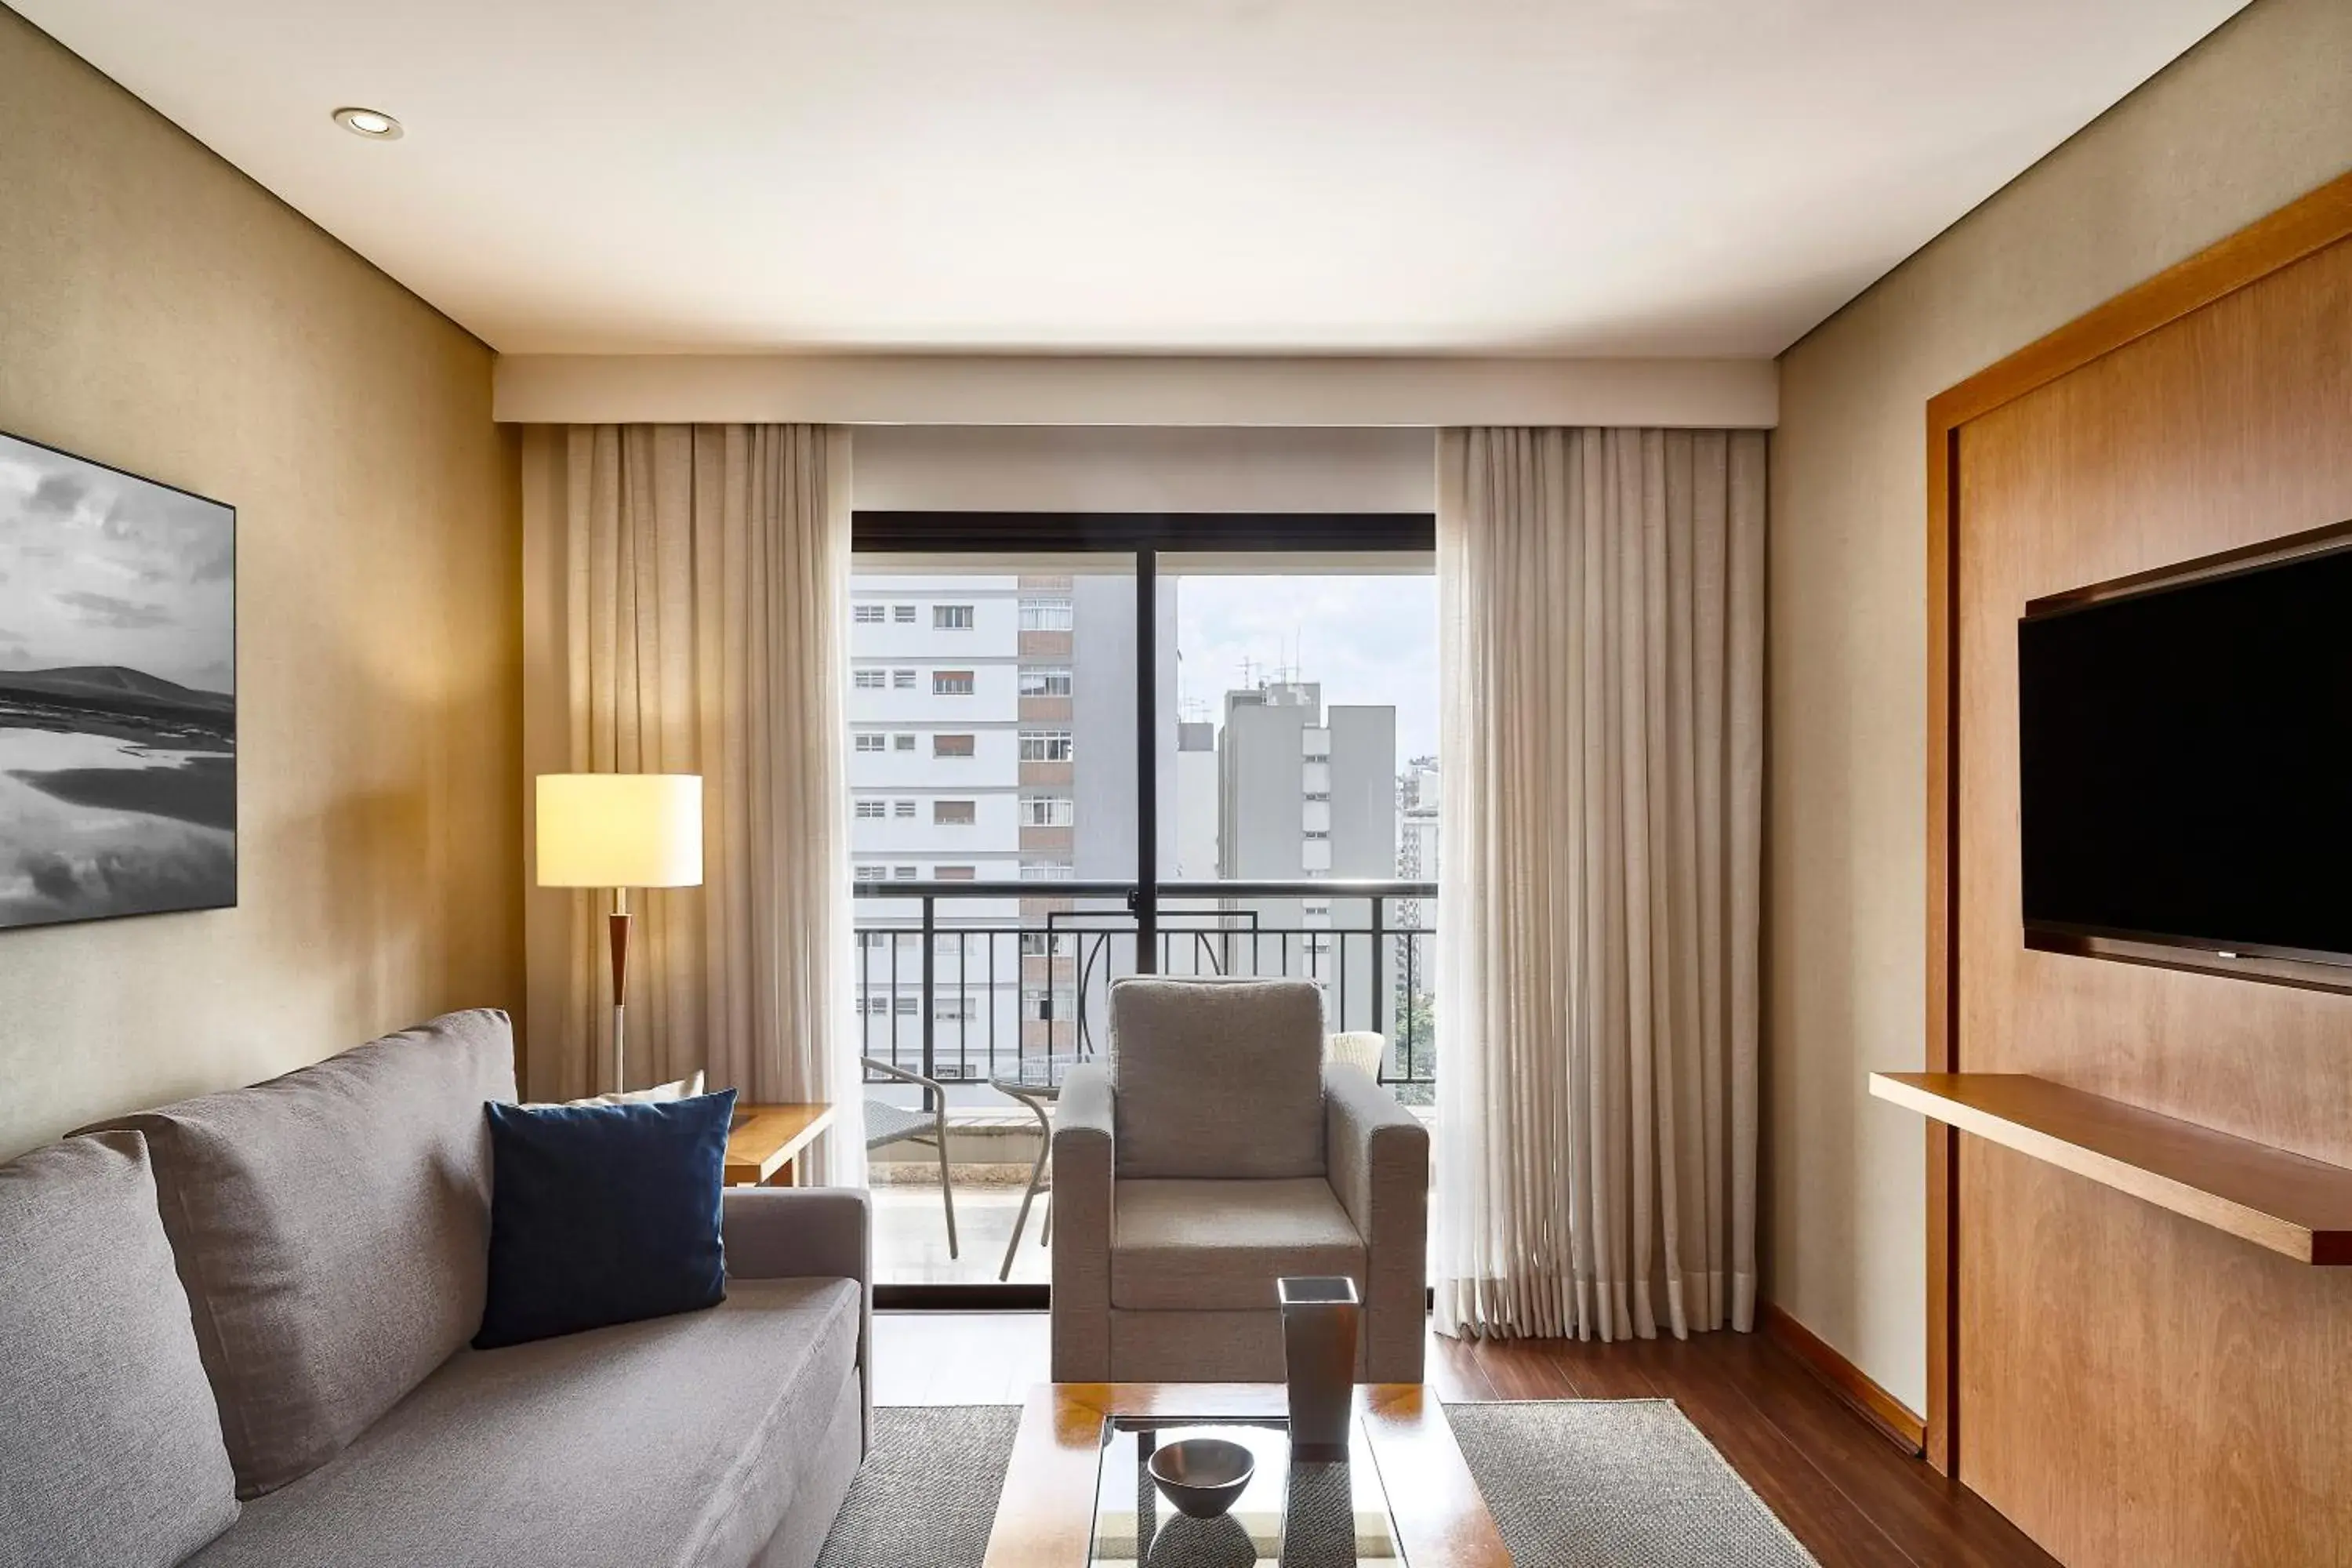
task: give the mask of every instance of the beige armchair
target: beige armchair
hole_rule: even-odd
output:
[[[1320,993],[1307,982],[1133,977],[1111,986],[1109,1060],[1072,1068],[1065,1079],[1053,1140],[1055,1220],[1052,1282],[1052,1363],[1055,1381],[1277,1381],[1285,1370],[1275,1281],[1285,1275],[1348,1275],[1366,1301],[1359,1368],[1365,1381],[1419,1383],[1423,1370],[1428,1135],[1421,1124],[1357,1067],[1325,1063]]]

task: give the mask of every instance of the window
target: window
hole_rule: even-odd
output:
[[[854,748],[856,752],[866,753],[879,752],[885,749],[885,737],[877,732],[859,732],[854,736]]]
[[[976,881],[976,868],[969,865],[942,865],[934,869],[934,879],[942,881]],[[961,938],[952,939],[960,947]]]
[[[974,606],[970,605],[938,605],[933,607],[932,626],[937,630],[971,630],[974,625]]]
[[[1075,879],[1075,868],[1068,864],[1025,862],[1020,867],[1019,879],[1045,881]]]
[[[853,616],[855,625],[882,625],[886,620],[885,607],[878,605],[858,605],[854,607]]]
[[[897,669],[891,672],[891,683],[894,689],[908,690],[915,689],[917,683],[917,672],[913,669]]]
[[[914,624],[917,618],[917,606],[910,605],[897,605],[892,607],[892,620],[898,624]]]
[[[936,733],[933,738],[933,755],[938,758],[967,758],[975,755],[976,736],[967,733]]]
[[[916,737],[911,733],[900,733],[892,736],[892,749],[897,752],[912,752],[916,748]]]
[[[1019,695],[1023,697],[1069,697],[1073,691],[1073,674],[1070,668],[1064,667],[1034,667],[1023,668],[1019,673]]]
[[[898,1016],[914,1016],[918,1011],[919,998],[911,994],[901,994],[895,997],[895,1005],[894,1010]]]
[[[1019,629],[1024,631],[1071,631],[1074,626],[1073,600],[1066,596],[1037,596],[1023,595],[1019,605]]]
[[[885,688],[885,671],[877,669],[860,669],[854,672],[853,679],[854,688],[860,690],[877,690]]]
[[[976,824],[976,802],[970,800],[938,800],[933,803],[933,824],[944,826],[971,826]]]
[[[1020,952],[1024,957],[1051,957],[1052,934],[1047,932],[1023,932],[1020,938]]]
[[[974,673],[969,670],[940,670],[933,672],[932,689],[935,696],[969,696],[973,694],[975,689]]]
[[[893,805],[893,815],[897,819],[910,820],[916,817],[917,812],[915,800],[902,799],[895,802]]]
[[[856,879],[862,882],[877,882],[884,879],[886,872],[885,867],[876,865],[858,865],[855,872]]]
[[[855,817],[863,820],[877,820],[886,818],[887,803],[879,799],[866,800],[861,799],[855,803]]]
[[[970,1022],[976,1017],[975,999],[969,994],[960,994],[934,997],[932,1016],[936,1021]]]
[[[1055,796],[1033,796],[1024,798],[1021,803],[1020,823],[1025,826],[1067,826],[1075,824],[1075,804],[1073,798]]]
[[[1022,1016],[1029,1020],[1066,1019],[1074,1017],[1076,1010],[1075,987],[1049,987],[1040,984],[1024,984],[1022,989]]]
[[[918,874],[918,868],[911,866],[898,866],[893,868],[892,875],[893,879],[898,880],[915,880]]]
[[[870,951],[887,950],[893,940],[893,932],[870,931],[858,933],[858,942],[861,947]]]
[[[1073,737],[1071,731],[1022,731],[1019,737],[1020,760],[1024,762],[1069,762],[1074,758]]]

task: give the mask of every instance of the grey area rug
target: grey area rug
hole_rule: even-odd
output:
[[[1454,1404],[1446,1412],[1517,1568],[1818,1568],[1813,1560],[1671,1400]],[[1015,1406],[884,1406],[876,1411],[876,1443],[820,1558],[819,1568],[980,1568],[1019,1416]]]

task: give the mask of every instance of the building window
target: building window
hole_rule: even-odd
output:
[[[892,607],[892,619],[897,624],[914,624],[917,618],[917,606],[910,605],[897,605]]]
[[[942,865],[934,869],[934,879],[943,881],[976,881],[976,868],[969,865]],[[946,939],[955,942],[960,952],[961,938]]]
[[[885,607],[878,605],[860,605],[854,607],[853,616],[855,624],[865,625],[882,625],[886,618]]]
[[[899,733],[892,737],[892,747],[895,752],[912,752],[916,748],[916,736],[911,733]]]
[[[1054,667],[1024,668],[1019,673],[1019,695],[1023,697],[1070,697],[1073,691],[1073,674],[1071,668]]]
[[[1070,762],[1073,758],[1073,736],[1070,731],[1023,731],[1019,735],[1020,760],[1025,762]]]
[[[976,824],[976,802],[970,800],[938,800],[933,803],[933,821],[935,825],[949,826],[971,826]]]
[[[974,673],[969,670],[940,670],[933,673],[932,689],[935,696],[969,696],[973,694],[975,689]]]
[[[932,1015],[935,1021],[971,1022],[977,1016],[973,999],[971,995],[960,993],[953,995],[934,997]]]
[[[1071,797],[1044,796],[1025,797],[1021,803],[1021,825],[1027,826],[1068,826],[1074,825],[1075,803]]]
[[[878,669],[860,669],[854,672],[853,679],[854,688],[860,690],[878,690],[884,689],[886,682],[886,673]]]
[[[974,606],[970,605],[938,605],[933,607],[932,626],[937,630],[966,630],[974,627]]]
[[[1024,596],[1019,603],[1019,629],[1024,631],[1071,631],[1074,626],[1073,601],[1066,596]]]
[[[1050,932],[1022,932],[1020,939],[1020,951],[1023,957],[1050,957],[1053,939]]]
[[[910,690],[916,689],[917,679],[917,672],[912,669],[897,669],[891,673],[891,684],[895,689]]]
[[[936,733],[933,738],[933,755],[938,758],[969,758],[975,754],[976,736],[967,733]]]
[[[878,865],[860,865],[856,868],[855,876],[856,879],[862,882],[875,882],[884,880],[887,868]]]
[[[1045,881],[1075,879],[1075,867],[1068,864],[1025,862],[1020,867],[1019,879]]]
[[[858,732],[854,739],[855,751],[861,753],[880,752],[885,750],[885,737],[879,732]]]
[[[857,819],[878,820],[887,817],[887,803],[880,799],[869,800],[861,799],[855,803],[855,815]]]
[[[1022,1012],[1024,1018],[1032,1020],[1067,1019],[1074,1017],[1076,1010],[1075,988],[1026,984],[1022,989]]]
[[[917,878],[918,867],[902,865],[893,868],[892,878],[897,880],[913,880]]]
[[[908,820],[915,818],[917,813],[915,801],[903,799],[895,802],[893,809],[895,817],[898,819]]]
[[[919,998],[911,994],[903,994],[895,997],[895,1012],[901,1016],[912,1016],[917,1014]]]

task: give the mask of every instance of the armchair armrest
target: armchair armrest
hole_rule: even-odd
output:
[[[1366,1245],[1367,1376],[1377,1383],[1422,1381],[1426,1292],[1425,1272],[1430,1136],[1417,1119],[1360,1068],[1334,1062],[1325,1068],[1326,1155],[1329,1184]]]
[[[1090,1063],[1070,1068],[1062,1083],[1052,1141],[1055,1235],[1052,1263],[1052,1370],[1055,1382],[1107,1381],[1109,1376],[1109,1289],[1113,1175],[1113,1093],[1108,1067]]]
[[[860,1312],[856,1361],[864,1396],[866,1441],[870,1447],[872,1418],[872,1285],[870,1208],[866,1193],[856,1189],[740,1187],[722,1190],[722,1239],[729,1279],[835,1278],[854,1281],[859,1290]]]

